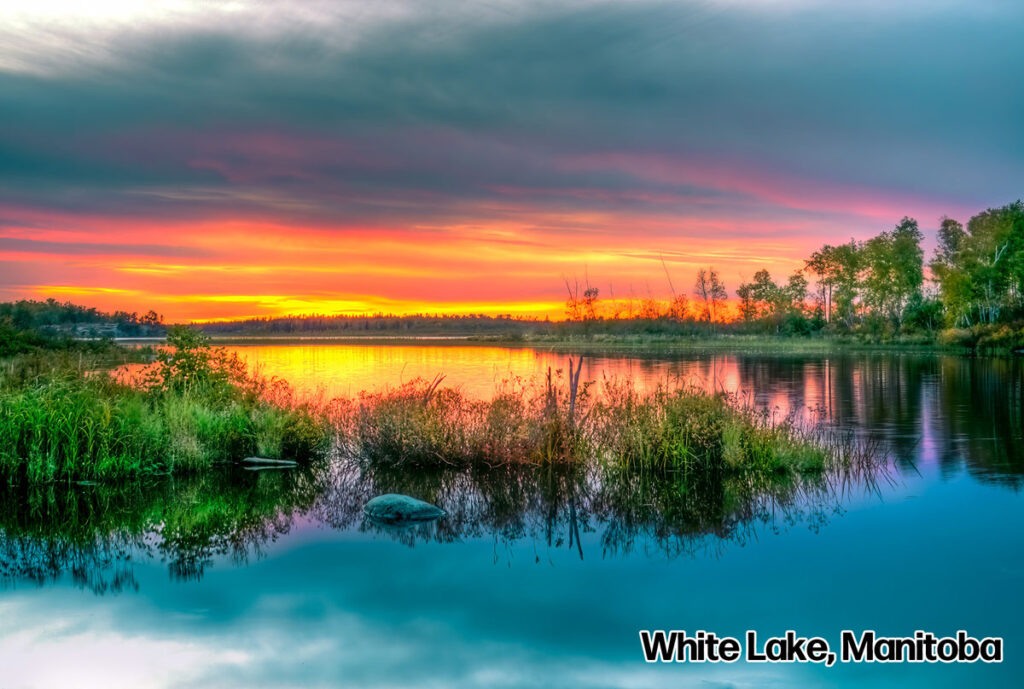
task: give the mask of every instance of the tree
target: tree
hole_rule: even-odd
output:
[[[1019,201],[1000,208],[987,210],[972,217],[965,228],[945,217],[939,234],[939,246],[931,265],[934,276],[939,283],[939,293],[952,324],[968,326],[978,323],[988,324],[1024,315],[1024,203]]]
[[[673,320],[678,321],[682,321],[687,319],[689,307],[688,300],[685,294],[673,295],[668,307],[668,317]]]
[[[802,271],[796,270],[788,279],[787,286],[783,288],[784,294],[788,302],[788,309],[791,311],[798,311],[802,313],[804,309],[805,302],[807,298],[808,282]]]
[[[589,287],[584,291],[582,308],[584,320],[593,321],[597,320],[597,306],[599,295],[599,289],[596,287]]]
[[[736,290],[736,294],[740,301],[740,315],[744,322],[748,323],[752,323],[759,318],[758,307],[753,294],[754,288],[752,283],[741,283]]]
[[[938,232],[938,245],[932,267],[938,265],[951,267],[957,264],[966,241],[967,235],[962,224],[956,220],[944,215],[940,220],[940,226]]]
[[[831,323],[837,318],[848,328],[852,328],[856,319],[860,285],[860,277],[863,261],[863,246],[851,238],[849,243],[836,246],[826,245],[812,254],[811,258],[805,261],[806,269],[816,273],[819,287],[819,300],[827,323]]]
[[[581,296],[579,281],[574,281],[571,285],[566,278],[565,283],[568,294],[566,305],[566,316],[568,320],[573,321],[591,322],[598,319],[597,311],[599,298],[599,289],[588,284],[583,291]]]
[[[783,299],[783,292],[773,280],[767,270],[763,269],[755,273],[752,281],[748,283],[742,283],[737,289],[737,295],[740,299],[740,306],[741,316],[748,322],[766,319],[778,313],[780,304]]]
[[[920,245],[923,237],[916,220],[905,216],[891,232],[883,232],[866,242],[864,246],[864,263],[865,271],[863,281],[865,302],[878,313],[887,318],[897,327],[901,326],[906,306],[915,296],[919,298],[923,279],[923,250]]]
[[[998,209],[989,209],[971,218],[967,225],[966,262],[970,275],[972,300],[979,320],[985,323],[995,323],[1005,309],[1012,311],[1019,310],[1024,289],[1024,203],[1018,201]]]
[[[662,316],[661,307],[658,301],[652,297],[649,296],[641,300],[639,314],[639,318],[645,320],[657,320]]]
[[[727,291],[716,270],[712,267],[708,269],[701,268],[698,272],[695,287],[695,294],[703,301],[703,317],[710,325],[716,321],[720,304],[728,297]]]
[[[805,269],[816,274],[819,290],[818,299],[825,317],[826,322],[830,322],[832,310],[832,291],[834,287],[836,270],[834,264],[833,257],[834,247],[826,245],[819,250],[814,252],[810,258],[805,260]]]
[[[833,257],[836,267],[834,297],[835,314],[847,328],[853,328],[857,319],[857,308],[860,297],[861,282],[860,277],[865,259],[863,245],[851,239],[849,243],[835,247]]]
[[[964,268],[964,250],[967,244],[967,235],[961,222],[945,216],[940,219],[940,226],[938,232],[938,245],[933,259],[929,266],[933,277],[939,287],[939,296],[951,325],[967,324],[970,320],[971,300],[970,282]]]
[[[787,282],[783,287],[774,282],[767,270],[762,269],[757,272],[751,282],[742,284],[735,290],[740,300],[740,316],[748,323],[760,321],[774,332],[780,332],[784,326],[787,331],[806,330],[805,324],[798,324],[794,321],[803,319],[808,283],[802,272],[798,270],[788,278]]]

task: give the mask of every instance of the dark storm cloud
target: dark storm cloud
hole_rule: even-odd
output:
[[[750,191],[691,182],[653,181],[613,166],[567,170],[557,162],[567,157],[609,151],[721,160],[844,185],[882,188],[980,207],[1018,197],[1024,173],[1024,91],[1014,81],[1024,62],[1022,9],[1011,4],[949,6],[923,4],[901,10],[873,4],[847,8],[797,4],[767,7],[737,3],[511,6],[481,15],[458,5],[353,27],[346,15],[255,30],[244,19],[220,26],[146,26],[96,38],[88,59],[0,73],[0,202],[76,212],[178,217],[222,211],[322,220],[396,221],[480,218],[482,204],[513,200],[533,207],[688,211],[771,215],[771,204]],[[499,217],[516,211],[492,207],[487,212]]]

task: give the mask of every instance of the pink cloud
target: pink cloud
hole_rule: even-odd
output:
[[[825,180],[802,177],[778,169],[767,169],[755,163],[718,158],[673,156],[666,154],[623,152],[609,152],[560,157],[558,167],[568,172],[605,170],[628,174],[639,179],[665,184],[688,185],[747,195],[789,209],[858,216],[872,221],[893,222],[906,215],[921,215],[925,221],[946,213],[966,216],[977,210],[952,206],[947,201],[911,194],[904,194],[855,185],[843,185]]]

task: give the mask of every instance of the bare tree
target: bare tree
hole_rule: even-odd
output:
[[[567,277],[565,283],[567,289],[568,295],[566,303],[566,316],[569,321],[581,321],[583,313],[583,302],[579,293],[579,283],[575,279],[571,285]]]
[[[688,315],[689,305],[687,296],[683,294],[674,295],[668,307],[668,314],[671,319],[678,321],[685,321]]]
[[[728,294],[725,286],[716,270],[713,267],[709,269],[709,277],[711,289],[710,295],[711,299],[711,313],[712,321],[716,320],[720,304],[728,298]]]
[[[702,268],[698,270],[694,293],[703,302],[702,313],[702,318],[710,323],[712,319],[710,301],[711,284],[706,269]]]
[[[712,267],[706,269],[702,268],[698,270],[695,286],[695,294],[703,303],[703,318],[710,324],[714,323],[717,319],[720,304],[727,299],[727,291],[716,270]]]
[[[588,285],[583,294],[582,310],[584,320],[590,321],[594,321],[598,319],[597,306],[599,295],[599,289]]]

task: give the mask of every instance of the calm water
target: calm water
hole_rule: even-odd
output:
[[[676,380],[742,393],[781,412],[812,408],[832,424],[887,443],[896,466],[869,482],[792,486],[758,499],[698,495],[667,511],[673,497],[650,487],[579,473],[544,474],[507,470],[486,475],[365,475],[344,462],[300,472],[239,472],[118,493],[97,485],[66,494],[8,491],[0,501],[0,668],[0,687],[337,687],[674,687],[1019,686],[1024,675],[1024,496],[1024,371],[1020,361],[877,355],[794,357],[720,355],[677,358],[590,358],[584,367],[586,378],[630,377],[643,386]],[[705,629],[740,637],[748,627],[770,636],[791,629],[838,643],[839,630],[872,628],[888,635],[909,635],[917,630],[1005,637],[1008,660],[1000,665],[645,665],[636,632],[641,629]],[[471,394],[484,396],[510,375],[528,378],[566,365],[567,357],[523,348],[320,346],[238,348],[262,372],[286,378],[305,394],[348,394],[442,373]],[[363,523],[359,510],[367,498],[390,489],[434,499],[451,513],[438,524],[413,530],[385,531]]]

